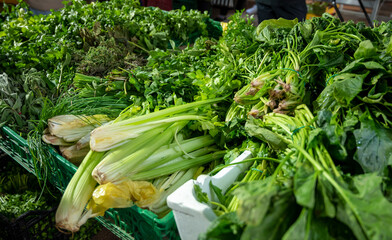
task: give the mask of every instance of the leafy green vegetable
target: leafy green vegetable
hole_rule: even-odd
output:
[[[315,204],[316,183],[317,181],[317,175],[318,174],[313,171],[312,166],[306,164],[302,164],[297,170],[297,171],[294,176],[294,191],[296,199],[296,202],[300,205],[311,209],[314,208]]]
[[[267,239],[281,239],[286,229],[294,222],[299,210],[296,206],[294,197],[292,191],[288,190],[282,191],[270,191],[267,193],[268,197],[264,198],[253,198],[247,199],[246,203],[243,203],[238,210],[239,219],[247,223],[242,236],[241,239],[252,239],[256,236],[263,236]],[[262,214],[255,218],[257,213]],[[259,189],[270,190],[262,187]],[[240,192],[237,192],[237,197],[239,196]],[[254,182],[255,186],[258,182]],[[252,202],[249,200],[256,200]],[[253,207],[253,212],[251,213],[252,209]],[[260,187],[260,182],[258,186]],[[264,211],[259,212],[260,210]]]
[[[387,238],[392,234],[390,229],[388,227],[391,223],[391,219],[390,217],[392,213],[391,208],[392,204],[386,200],[381,191],[381,177],[376,175],[378,173],[372,173],[357,176],[353,178],[353,186],[356,190],[356,192],[352,192],[345,189],[342,195],[346,200],[340,199],[337,205],[337,218],[346,224],[351,228],[357,239],[382,239]]]
[[[217,220],[213,221],[213,222],[208,228],[206,233],[201,234],[198,238],[200,240],[207,240],[205,239],[214,240],[222,239],[220,240],[229,239],[241,239],[242,234],[243,230],[243,223],[238,219],[237,215],[233,212],[231,213],[230,213],[219,216]]]
[[[365,58],[371,58],[375,56],[377,56],[377,49],[375,48],[370,40],[365,40],[360,43],[358,48],[354,54],[354,58],[356,59]]]
[[[355,160],[360,164],[364,172],[376,172],[381,173],[387,165],[392,165],[392,130],[384,127],[380,125],[376,122],[367,114],[363,114],[360,119],[361,125],[360,129],[354,130],[354,134],[356,142],[357,147],[357,151],[355,156]]]

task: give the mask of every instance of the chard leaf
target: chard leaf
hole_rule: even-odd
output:
[[[341,189],[345,199],[339,198],[337,212],[337,218],[351,228],[351,229],[358,240],[367,239],[389,239],[392,234],[392,228],[390,227],[392,224],[392,203],[388,202],[381,192],[381,187],[382,177],[378,176],[377,173],[365,174],[357,176],[353,178],[353,186],[357,190],[355,192]]]
[[[386,166],[392,164],[392,130],[388,129],[377,123],[372,119],[370,118],[369,114],[363,114],[360,119],[361,123],[361,128],[354,130],[354,134],[357,146],[357,150],[354,158],[361,166],[364,172],[379,172],[383,171]]]

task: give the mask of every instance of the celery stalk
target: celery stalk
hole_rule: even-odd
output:
[[[129,179],[136,180],[146,180],[155,178],[167,175],[174,172],[202,165],[215,160],[222,158],[226,153],[226,151],[220,151],[204,155],[194,158],[185,157],[181,158],[181,161],[171,162],[161,167],[156,168],[146,171],[133,174]]]
[[[173,124],[161,133],[159,136],[151,138],[150,144],[146,144],[145,147],[118,161],[113,161],[115,162],[111,164],[103,163],[98,166],[94,169],[93,176],[96,181],[100,184],[104,184],[110,182],[114,183],[121,182],[126,175],[130,172],[132,172],[132,169],[150,156],[158,149],[163,145],[169,143],[173,138],[175,133],[183,128],[189,121],[181,121]],[[113,162],[110,160],[106,160],[109,162]]]
[[[99,163],[104,153],[101,153],[90,151],[86,156],[69,183],[63,195],[56,213],[56,226],[61,229],[67,230],[73,232],[77,232],[81,226],[86,222],[88,218],[95,216],[89,211],[84,211],[86,205],[91,197],[97,183],[92,177],[91,174],[96,165]]]
[[[133,169],[132,172],[138,172],[154,168],[159,166],[174,159],[182,156],[199,149],[212,145],[215,141],[208,135],[206,136],[202,136],[188,139],[179,143],[176,142],[166,146],[161,147],[152,155],[147,159]]]
[[[166,205],[166,201],[167,197],[186,182],[191,179],[192,179],[195,173],[198,169],[198,167],[193,167],[195,168],[192,168],[175,173],[175,178],[173,178],[169,177],[163,184],[159,190],[163,190],[163,192],[158,200],[152,204],[149,208],[152,211],[159,215],[160,214],[169,210],[168,206]]]
[[[98,168],[102,165],[108,165],[116,162],[121,160],[121,159],[125,158],[138,150],[142,149],[143,147],[154,139],[159,135],[167,128],[172,124],[166,124],[150,130],[146,132],[142,135],[136,138],[129,141],[123,145],[120,146],[116,148],[114,148],[107,152],[107,153],[97,167]]]
[[[204,105],[211,104],[222,100],[225,98],[218,98],[214,99],[194,102],[173,107],[151,113],[119,121],[115,121],[110,124],[95,129],[92,133],[90,141],[90,146],[93,151],[105,151],[122,144],[129,138],[137,137],[141,132],[142,128],[148,128],[149,125],[156,121],[162,120],[163,121],[171,121],[169,120],[180,121],[181,119],[174,120],[173,118],[177,114],[192,111]],[[183,115],[178,118],[182,118],[185,120],[190,117],[188,120],[192,120],[191,119],[190,115]],[[198,116],[193,120],[202,119],[202,117]],[[122,119],[121,114],[117,119]]]
[[[121,145],[126,143],[130,139],[135,138],[141,135],[145,132],[149,130],[164,124],[187,120],[201,120],[205,118],[197,115],[182,115],[153,121],[141,122],[137,122],[126,124],[123,123],[129,121],[127,120],[121,121],[116,123],[105,125],[97,128],[91,133],[90,142],[90,146],[92,150],[100,152],[109,150],[115,147],[121,146]],[[149,114],[142,116],[147,116],[151,114]],[[131,118],[131,120],[135,118]]]

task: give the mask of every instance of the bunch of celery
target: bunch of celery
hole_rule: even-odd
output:
[[[221,151],[215,146],[214,141],[210,135],[190,137],[189,125],[202,121],[210,121],[206,114],[206,108],[223,99],[213,99],[181,105],[147,114],[127,118],[127,112],[123,112],[117,119],[110,123],[97,128],[91,133],[90,142],[91,149],[66,189],[56,214],[56,223],[59,228],[74,232],[91,217],[102,215],[109,208],[116,207],[128,207],[134,204],[144,207],[148,207],[160,214],[168,210],[165,206],[166,196],[183,183],[194,176],[197,168],[205,164],[223,157],[226,151]],[[181,131],[184,127],[189,131]],[[101,184],[96,187],[97,183]]]
[[[256,236],[268,236],[268,239],[317,239],[319,235],[326,239],[334,239],[341,236],[342,239],[386,239],[392,234],[390,228],[392,212],[392,204],[384,193],[384,177],[376,173],[363,173],[355,175],[343,168],[339,161],[332,157],[333,151],[326,140],[328,131],[334,131],[330,120],[326,121],[321,112],[316,119],[305,105],[299,105],[295,111],[295,117],[277,113],[269,113],[261,119],[249,119],[246,128],[249,134],[262,140],[270,145],[278,156],[277,160],[279,164],[271,175],[262,180],[247,182],[232,192],[240,200],[236,211],[221,216],[211,226],[201,239],[211,239],[225,232],[225,239],[252,239]],[[331,124],[326,129],[324,124]]]
[[[111,182],[98,186],[94,191],[92,197],[88,204],[87,208],[97,215],[102,216],[107,209],[112,208],[124,208],[129,207],[135,204],[140,207],[149,209],[160,217],[165,216],[170,210],[166,203],[167,197],[188,180],[197,178],[198,175],[202,173],[203,167],[195,167],[175,172],[167,176],[160,177],[147,181],[135,181],[128,179],[116,184],[110,183]],[[222,155],[214,155],[218,156],[222,157]]]
[[[95,128],[110,121],[109,117],[105,115],[100,115],[95,115],[90,116],[80,115],[59,115],[48,119],[48,128],[44,132],[42,139],[44,142],[55,146],[59,146],[60,151],[65,158],[77,166],[81,162],[90,150],[89,143],[91,131]]]

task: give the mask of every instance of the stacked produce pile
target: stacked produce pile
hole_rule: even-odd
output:
[[[210,38],[205,31],[204,15],[196,12],[162,12],[156,9],[142,8],[132,1],[125,5],[116,0],[104,4],[86,5],[76,2],[65,8],[63,14],[54,14],[44,19],[9,16],[0,30],[0,52],[10,59],[1,65],[10,70],[0,78],[9,83],[9,78],[40,76],[43,81],[32,81],[34,94],[41,94],[40,114],[28,118],[37,120],[32,126],[37,130],[29,135],[29,144],[39,167],[47,169],[43,140],[59,147],[79,167],[65,191],[56,216],[58,227],[74,232],[91,217],[100,216],[111,207],[130,207],[133,203],[163,216],[170,210],[165,206],[166,196],[187,180],[224,167],[245,149],[253,151],[253,165],[240,182],[224,195],[215,188],[221,202],[216,210],[221,215],[201,238],[208,239],[250,239],[254,236],[265,236],[269,239],[314,239],[318,236],[328,239],[385,239],[392,235],[388,227],[392,218],[390,165],[392,148],[390,79],[392,75],[392,22],[382,23],[372,30],[363,24],[343,23],[329,15],[301,22],[280,19],[264,21],[257,27],[237,14],[232,17],[227,29],[219,39]],[[28,28],[20,31],[45,41],[61,35],[62,46],[52,42],[44,52],[42,46],[30,52],[26,46],[31,43],[11,32],[26,23],[26,18],[40,23],[37,35],[30,33]],[[177,49],[176,43],[183,41],[196,30],[203,35],[192,44]],[[22,90],[20,85],[7,88],[10,95]],[[196,189],[204,202],[211,203],[205,194]],[[8,124],[26,121],[15,117]],[[148,21],[159,16],[162,20]]]
[[[115,68],[130,69],[145,64],[149,51],[158,48],[164,49],[189,41],[191,36],[208,36],[207,25],[208,16],[199,12],[178,10],[169,12],[164,12],[158,9],[140,7],[139,1],[111,1],[103,3],[87,4],[81,1],[74,1],[66,7],[47,16],[32,16],[30,12],[25,11],[28,7],[25,2],[0,13],[0,72],[1,98],[0,103],[1,125],[5,124],[24,134],[34,129],[33,121],[39,120],[42,108],[62,97],[75,95],[72,80],[76,72],[102,77]],[[123,97],[120,92],[114,100],[105,95],[106,102],[102,103],[100,107],[111,105]],[[99,105],[95,98],[83,106]],[[121,106],[114,113],[115,117],[125,107]],[[129,104],[128,99],[121,99],[121,103]],[[102,97],[101,93],[95,93],[90,97],[97,96]]]
[[[1,126],[6,125],[18,131],[24,136],[28,135],[28,140],[34,163],[36,175],[45,178],[58,169],[51,169],[50,154],[44,142],[57,146],[62,155],[76,165],[81,164],[79,172],[83,173],[91,185],[85,186],[83,181],[78,181],[76,174],[66,193],[72,190],[72,183],[82,185],[82,192],[86,201],[78,199],[78,193],[71,194],[71,198],[80,206],[76,211],[65,206],[66,214],[76,214],[83,210],[92,193],[84,190],[89,187],[94,190],[96,183],[91,176],[93,165],[87,163],[94,160],[97,165],[102,159],[107,165],[112,164],[122,171],[122,165],[114,163],[132,153],[140,158],[134,164],[147,159],[146,165],[140,167],[132,180],[150,180],[150,182],[138,182],[134,188],[140,192],[137,187],[151,187],[156,193],[148,206],[158,214],[167,214],[166,196],[187,180],[196,176],[204,170],[198,167],[219,158],[224,154],[214,143],[212,137],[204,135],[202,131],[212,128],[201,124],[213,124],[208,120],[214,117],[193,109],[204,105],[198,103],[180,110],[174,110],[154,119],[150,124],[149,116],[137,123],[126,123],[114,133],[104,129],[100,136],[91,139],[113,137],[124,131],[130,124],[140,132],[126,138],[118,138],[110,143],[104,142],[105,147],[96,139],[97,145],[90,147],[90,134],[94,128],[107,124],[110,130],[123,123],[115,123],[137,115],[141,115],[173,105],[181,105],[183,101],[180,96],[189,96],[182,88],[186,83],[179,84],[180,97],[176,97],[174,93],[164,93],[166,104],[152,96],[148,97],[148,90],[161,87],[147,82],[139,85],[127,77],[121,76],[116,72],[129,73],[133,69],[144,66],[152,52],[162,49],[174,48],[178,45],[186,44],[199,36],[218,36],[220,31],[214,26],[207,32],[207,26],[212,24],[207,14],[194,11],[179,10],[167,12],[157,9],[140,7],[139,2],[130,0],[88,4],[78,1],[74,1],[61,10],[46,16],[33,16],[24,10],[28,7],[22,3],[8,12],[1,12],[2,25],[0,29],[1,91]],[[95,198],[94,214],[102,215],[108,207],[130,207],[136,200],[118,189],[124,196],[123,204],[120,198],[100,205]],[[66,230],[76,231],[66,221],[73,223],[74,219],[67,219],[62,225],[60,216],[58,225]],[[109,187],[109,192],[121,185],[111,186],[107,180],[97,181]],[[144,151],[157,137],[162,137],[160,141]],[[182,134],[182,128],[191,129]],[[126,185],[124,189],[129,192],[130,185]],[[118,175],[116,183],[123,179]],[[162,165],[170,160],[172,164]],[[203,104],[218,102],[213,100]],[[81,224],[76,221],[78,230]],[[61,202],[59,212],[63,211]],[[135,140],[126,144],[129,139]],[[103,162],[101,167],[106,171]],[[153,170],[146,175],[147,170]],[[121,149],[116,147],[123,144]],[[88,218],[84,217],[83,224]],[[90,171],[85,169],[86,164]]]
[[[246,112],[244,129],[250,140],[260,140],[263,144],[254,152],[255,162],[243,178],[224,195],[213,187],[222,204],[212,203],[199,187],[194,188],[200,201],[219,206],[216,211],[220,216],[200,238],[205,239],[252,239],[256,236],[271,239],[387,239],[392,235],[388,227],[392,218],[391,179],[391,121],[389,81],[392,75],[392,53],[391,22],[382,24],[372,30],[361,24],[341,23],[336,19],[326,15],[301,23],[281,19],[262,22],[254,31],[254,41],[257,45],[257,50],[253,50],[251,45],[242,52],[252,59],[262,58],[258,64],[243,64],[245,57],[236,62],[250,73],[250,83],[235,93],[234,103],[228,112],[228,120],[232,121],[239,117],[238,112]],[[256,54],[248,56],[249,50]]]

